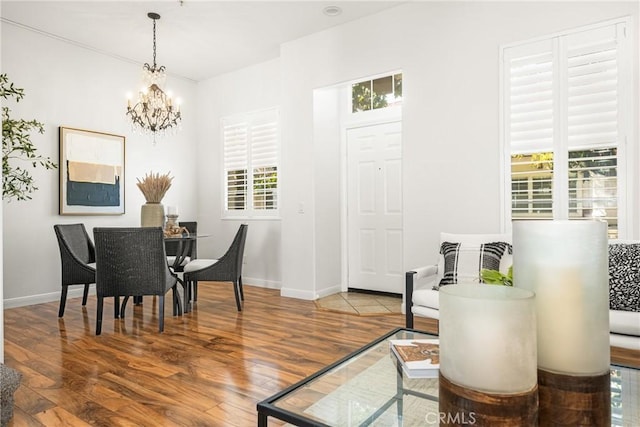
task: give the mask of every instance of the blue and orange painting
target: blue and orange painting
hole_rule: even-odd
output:
[[[117,171],[117,168],[113,166],[67,161],[66,203],[70,206],[115,207],[120,206],[120,177]]]
[[[60,185],[61,195],[60,214],[120,214],[124,213],[124,137],[120,136],[69,128],[60,127],[61,181]]]

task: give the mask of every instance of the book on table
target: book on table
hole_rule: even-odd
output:
[[[406,376],[410,378],[437,378],[439,373],[439,339],[406,339],[404,340],[390,340],[390,349],[400,364]]]

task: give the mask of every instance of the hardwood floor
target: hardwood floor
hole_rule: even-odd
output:
[[[68,300],[64,319],[57,319],[57,302],[5,310],[5,363],[23,373],[22,385],[16,393],[16,407],[12,426],[256,426],[256,403],[316,371],[403,323],[402,315],[363,317],[317,310],[314,302],[280,297],[279,291],[246,286],[244,312],[237,313],[230,284],[202,282],[199,287],[199,299],[191,313],[181,317],[171,317],[171,308],[166,306],[164,334],[157,333],[156,299],[147,296],[143,305],[132,309],[130,304],[124,320],[112,319],[113,302],[105,299],[102,336],[95,336],[95,298],[90,298],[86,308],[81,308],[79,299]]]
[[[86,308],[81,308],[79,298],[68,300],[64,319],[57,319],[58,302],[5,310],[5,363],[23,373],[22,385],[15,394],[16,406],[11,426],[256,426],[256,403],[307,376],[394,328],[405,325],[403,315],[359,316],[317,310],[314,302],[280,297],[279,291],[245,286],[246,299],[243,313],[236,312],[232,289],[229,284],[200,282],[199,299],[191,313],[181,317],[171,317],[171,307],[166,308],[164,334],[157,333],[156,299],[147,297],[143,306],[128,307],[125,320],[112,319],[113,304],[106,299],[102,335],[95,336],[95,298],[90,298]],[[415,329],[434,331],[437,326],[428,319],[418,318]]]

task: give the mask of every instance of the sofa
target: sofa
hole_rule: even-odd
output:
[[[441,283],[479,283],[478,267],[497,270],[505,275],[512,264],[512,242],[510,234],[462,234],[440,233],[440,253],[437,264],[425,266],[406,272],[405,307],[407,328],[413,328],[415,315],[439,320],[439,287]],[[609,240],[610,328],[610,342],[611,346],[640,351],[640,240]],[[504,242],[502,246],[493,245],[487,248],[487,243]]]

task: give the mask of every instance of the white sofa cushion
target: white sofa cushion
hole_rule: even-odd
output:
[[[631,311],[609,310],[610,330],[613,333],[629,335],[640,337],[640,313]]]
[[[610,335],[610,345],[617,347],[625,348],[637,351],[640,351],[640,338],[636,336],[633,336],[616,334],[612,332]]]
[[[413,305],[427,307],[435,309],[439,309],[439,291],[431,289],[422,289],[414,291],[413,296]]]

